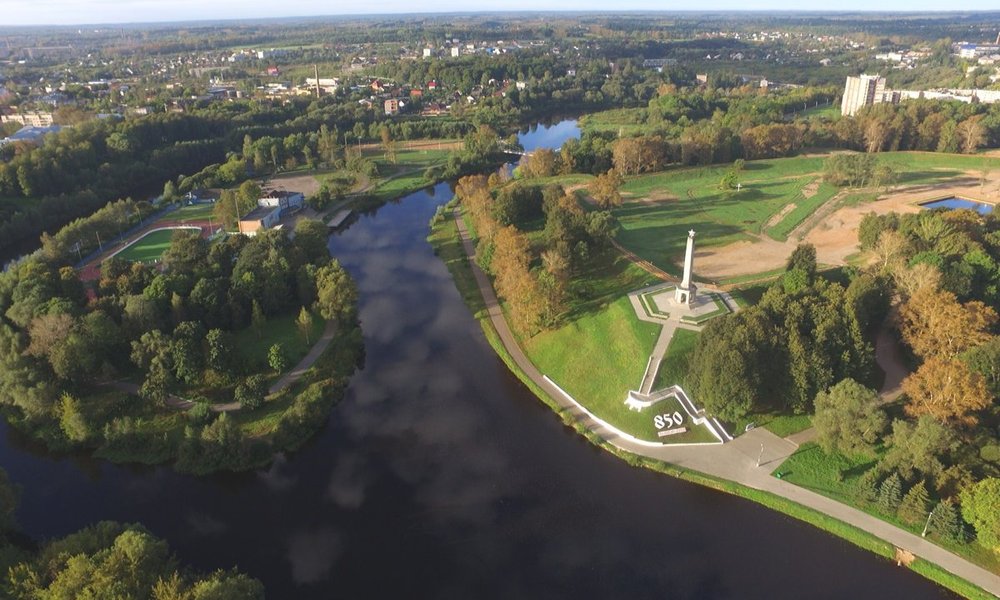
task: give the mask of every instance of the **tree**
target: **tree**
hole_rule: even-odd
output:
[[[978,420],[972,413],[985,408],[990,404],[991,398],[982,375],[973,371],[964,363],[959,360],[932,356],[902,382],[902,388],[909,400],[904,410],[911,416],[927,415],[942,423],[973,425]]]
[[[817,269],[816,247],[809,243],[799,243],[795,249],[789,257],[786,264],[786,271],[791,271],[795,269],[799,269],[805,272],[811,280],[815,274]]]
[[[953,434],[932,418],[926,415],[919,418],[915,424],[898,419],[893,422],[892,427],[893,432],[889,438],[889,448],[878,465],[883,472],[894,471],[907,480],[912,480],[918,473],[933,478],[941,476],[945,469],[940,459],[954,448],[956,444]]]
[[[865,387],[852,379],[844,379],[828,390],[817,395],[814,402],[815,412],[813,424],[817,432],[817,441],[826,453],[838,452],[847,455],[871,455],[875,445],[888,423],[884,412],[879,406],[879,398],[875,391]]]
[[[880,475],[877,469],[869,469],[860,476],[855,483],[853,489],[853,496],[855,501],[860,504],[870,504],[876,501],[878,496]]]
[[[982,375],[991,395],[995,398],[1000,396],[1000,337],[994,336],[984,344],[970,349],[960,355],[961,360],[973,371]]]
[[[235,353],[235,348],[233,343],[232,334],[218,329],[211,329],[206,335],[205,339],[207,348],[206,357],[206,361],[209,367],[221,373],[228,374],[233,370],[233,361]]]
[[[947,499],[940,502],[934,509],[929,518],[928,530],[947,540],[955,542],[965,542],[965,533],[959,513],[953,502]]]
[[[164,186],[162,196],[164,202],[168,204],[176,202],[179,198],[176,186],[172,180],[167,180]]]
[[[924,287],[916,292],[900,309],[900,329],[904,340],[918,356],[925,357],[933,356],[951,358],[968,349],[986,342],[991,338],[990,330],[997,322],[997,313],[990,307],[976,300],[961,304],[951,292]]]
[[[590,183],[589,188],[591,195],[602,209],[608,209],[622,205],[622,199],[619,191],[622,181],[616,170],[612,169],[604,173],[600,174]]]
[[[900,504],[897,514],[902,521],[910,525],[915,525],[923,522],[927,517],[930,500],[924,481],[920,480],[907,491]]]
[[[956,133],[960,141],[960,145],[962,153],[973,153],[980,147],[986,143],[987,135],[987,131],[983,121],[983,115],[977,115],[964,120],[956,126]]]
[[[902,481],[897,473],[891,473],[882,483],[879,487],[878,497],[876,503],[879,510],[885,515],[892,516],[896,514],[902,500]]]
[[[525,178],[535,178],[548,177],[556,174],[559,158],[554,150],[546,148],[540,148],[523,157],[519,169],[520,174]]]
[[[982,545],[992,549],[1000,554],[1000,478],[991,477],[982,480],[965,489],[960,493],[961,505],[961,512],[964,520],[974,527],[979,541]]]
[[[296,223],[294,233],[294,243],[303,253],[307,261],[318,265],[327,261],[330,255],[327,246],[329,238],[329,231],[325,224],[318,220],[312,219],[302,219]]]
[[[311,313],[303,306],[300,310],[300,312],[296,320],[296,324],[307,345],[311,343],[311,335],[313,324],[313,318]]]
[[[246,378],[237,385],[234,391],[234,400],[240,404],[241,408],[252,411],[258,408],[263,404],[267,390],[266,379],[263,375],[255,374]]]
[[[357,300],[357,290],[354,282],[337,260],[334,259],[318,269],[316,275],[317,297],[315,308],[324,320],[336,319],[342,321],[348,319],[354,312]]]
[[[268,364],[275,372],[279,374],[287,369],[287,358],[281,344],[279,343],[275,343],[269,348],[268,355]]]
[[[63,433],[69,440],[79,443],[86,441],[91,435],[90,428],[84,416],[81,411],[80,402],[68,393],[63,393],[60,403],[60,427]]]
[[[252,300],[251,319],[251,324],[259,340],[263,337],[263,329],[267,320],[264,314],[261,306],[257,299]]]

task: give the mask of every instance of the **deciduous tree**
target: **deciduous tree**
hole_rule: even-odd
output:
[[[970,348],[990,340],[990,330],[997,322],[997,312],[977,300],[961,304],[951,292],[924,287],[914,293],[900,309],[900,330],[906,342],[918,356],[925,357],[933,356],[951,358]]]
[[[992,549],[1000,554],[1000,478],[986,478],[968,487],[961,492],[961,512],[964,519],[974,527],[979,541],[982,545]]]
[[[852,379],[844,379],[828,390],[817,395],[814,403],[815,413],[813,424],[817,432],[817,441],[826,453],[837,452],[847,455],[870,455],[887,424],[887,419],[884,412],[879,406],[879,400],[876,392],[863,386]]]
[[[942,423],[970,425],[975,424],[977,419],[973,413],[988,406],[991,398],[982,375],[973,371],[964,363],[957,359],[931,355],[917,370],[903,381],[902,388],[909,400],[905,408],[907,414],[914,416],[928,415]]]

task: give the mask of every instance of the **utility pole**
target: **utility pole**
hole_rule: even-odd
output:
[[[95,232],[99,245],[99,249],[102,250],[103,250],[103,245],[100,238],[99,232]]]
[[[314,64],[315,88],[316,97],[319,98],[320,96],[320,88],[318,72],[318,65]]]

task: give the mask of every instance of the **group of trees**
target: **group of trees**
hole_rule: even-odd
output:
[[[996,509],[1000,487],[1000,451],[994,432],[1000,423],[1000,337],[995,335],[997,324],[997,259],[1000,255],[1000,223],[992,216],[963,210],[865,216],[859,231],[861,246],[875,258],[862,277],[870,278],[883,295],[894,300],[890,318],[917,366],[902,382],[902,414],[891,421],[878,394],[849,378],[821,390],[814,402],[818,442],[826,452],[875,458],[875,465],[853,483],[858,502],[915,526],[927,519],[943,538],[964,542],[973,531],[983,546],[1000,551],[1000,513]]]
[[[164,541],[157,538],[140,525],[100,522],[62,538],[36,544],[18,531],[12,515],[18,504],[18,489],[10,483],[6,472],[0,469],[0,567],[4,574],[0,582],[0,596],[14,600],[100,598],[146,598],[156,600],[263,600],[265,590],[260,582],[236,571],[218,571],[208,574],[198,573],[179,564]]]
[[[864,337],[864,330],[873,316],[868,311],[881,312],[880,290],[865,277],[859,277],[846,288],[816,275],[815,250],[803,245],[794,255],[783,278],[769,289],[755,306],[710,322],[700,336],[686,381],[695,396],[712,413],[727,419],[741,419],[752,413],[775,411],[809,412],[816,394],[845,378],[870,381],[875,360],[871,346]]]
[[[11,421],[55,446],[128,446],[136,431],[133,414],[146,414],[160,405],[177,389],[194,388],[237,400],[248,410],[261,405],[267,382],[258,374],[269,371],[267,362],[253,363],[236,347],[233,333],[251,326],[259,328],[265,319],[291,313],[308,323],[312,315],[350,325],[356,301],[354,282],[326,250],[327,230],[321,222],[304,220],[297,224],[293,241],[283,230],[269,230],[254,237],[232,236],[212,245],[197,233],[181,230],[176,232],[159,268],[112,258],[103,263],[99,283],[89,299],[73,270],[39,256],[24,262],[0,276],[0,344],[4,349],[0,364],[0,397],[12,410]],[[123,374],[134,374],[143,381],[139,392],[147,404],[113,406],[93,399],[101,384]]]
[[[478,235],[477,258],[483,269],[494,276],[498,295],[506,301],[514,327],[525,334],[531,335],[542,329],[556,326],[564,313],[572,293],[570,284],[571,276],[585,267],[591,252],[601,250],[614,233],[615,225],[610,213],[601,211],[586,213],[580,206],[576,197],[557,185],[540,187],[516,181],[506,181],[504,176],[495,173],[488,178],[482,175],[462,177],[456,189],[456,195],[464,205]],[[535,244],[518,228],[544,216],[544,238]]]

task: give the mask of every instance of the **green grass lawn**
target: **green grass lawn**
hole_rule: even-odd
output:
[[[268,364],[268,351],[273,344],[281,343],[290,369],[308,353],[311,347],[321,335],[326,325],[324,320],[317,315],[313,315],[313,328],[308,344],[300,333],[295,321],[299,312],[294,310],[292,314],[274,316],[267,319],[259,336],[252,326],[235,333],[235,345],[244,361],[252,366],[253,370],[270,371]]]
[[[175,211],[173,211],[165,215],[164,220],[175,220],[184,223],[195,221],[205,221],[212,217],[215,206],[213,203],[186,205]]]
[[[749,161],[738,177],[743,189],[725,191],[718,189],[718,184],[730,165],[673,168],[660,172],[629,177],[621,189],[625,204],[613,212],[621,224],[618,241],[638,255],[669,272],[677,270],[672,261],[678,260],[683,251],[688,228],[697,230],[699,246],[722,246],[763,234],[783,242],[793,230],[838,193],[838,188],[820,181],[825,156],[811,156]],[[898,185],[933,184],[968,176],[964,172],[1000,168],[1000,159],[983,156],[912,152],[888,152],[879,154],[879,159],[891,165],[899,175]],[[863,201],[872,196],[868,192],[851,192],[841,200],[847,203]],[[807,199],[802,188],[819,181],[818,192]],[[768,227],[769,220],[790,205],[794,207]]]
[[[688,370],[689,362],[697,343],[700,332],[684,329],[677,329],[674,334],[669,344],[666,352],[660,364],[652,389],[659,390],[672,385],[683,385]]]
[[[818,117],[835,118],[841,116],[840,106],[832,103],[829,105],[814,107],[795,113],[795,117],[805,118]]]
[[[159,259],[169,247],[173,235],[176,230],[160,230],[151,232],[145,235],[116,255],[123,260],[134,262],[150,262]]]

